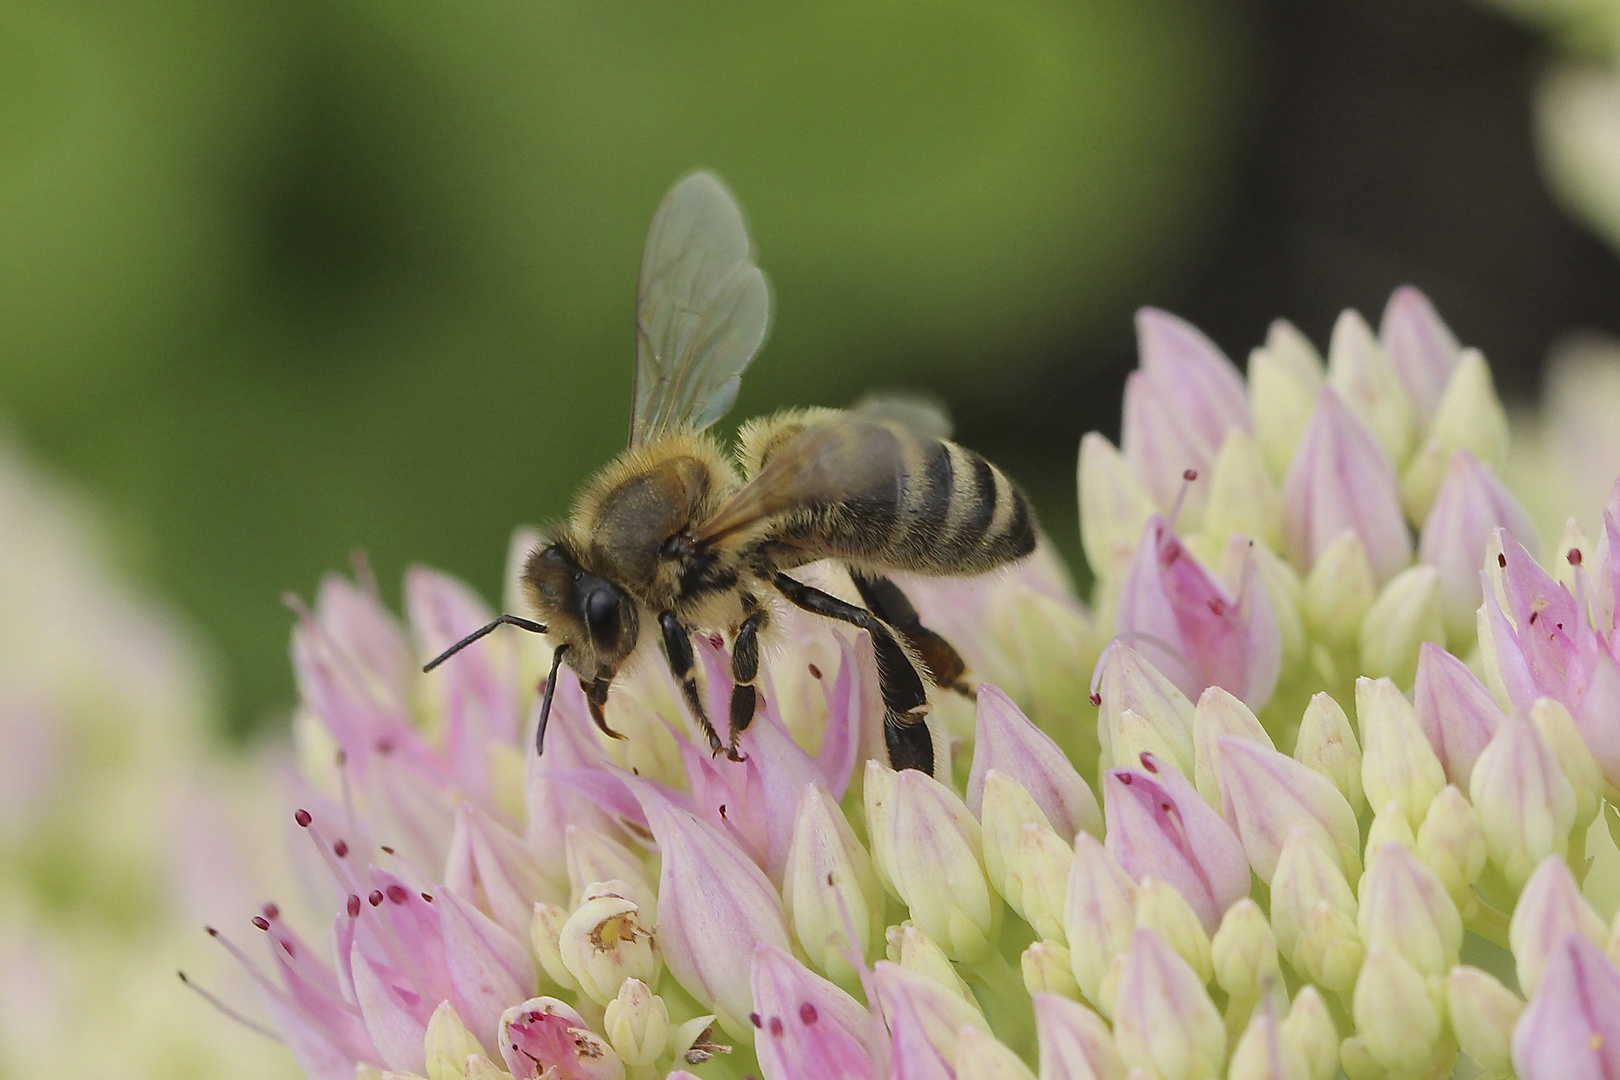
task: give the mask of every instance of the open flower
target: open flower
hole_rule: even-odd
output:
[[[659,663],[634,667],[614,690],[613,717],[629,741],[603,739],[573,678],[557,684],[545,757],[534,757],[536,642],[492,635],[469,653],[467,669],[420,677],[415,661],[490,615],[462,585],[422,570],[407,578],[407,631],[366,590],[333,578],[294,632],[302,698],[300,815],[308,867],[331,898],[331,959],[268,908],[264,1006],[308,1076],[322,1080],[412,1072],[435,1080],[723,1078],[878,1080],[1216,1078],[1448,1075],[1464,1052],[1480,1067],[1536,1076],[1547,1053],[1573,1076],[1606,1076],[1614,1006],[1613,930],[1596,913],[1620,906],[1620,854],[1595,822],[1614,782],[1620,522],[1552,573],[1535,564],[1498,482],[1506,432],[1483,359],[1458,344],[1420,293],[1399,290],[1376,332],[1357,314],[1340,318],[1325,365],[1297,330],[1279,324],[1251,362],[1248,381],[1192,327],[1156,311],[1138,320],[1144,360],[1128,386],[1124,453],[1088,435],[1079,472],[1097,588],[1094,613],[1067,592],[1046,553],[998,581],[909,583],[925,622],[955,642],[981,678],[976,705],[936,692],[946,739],[937,775],[886,767],[876,675],[862,637],[789,613],[763,661],[759,718],[742,737],[743,762],[709,757]],[[724,644],[698,642],[712,713],[722,715],[731,688]],[[806,568],[836,592],[835,570]]]

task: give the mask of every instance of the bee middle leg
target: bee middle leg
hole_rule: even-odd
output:
[[[688,628],[684,627],[672,611],[663,611],[658,617],[670,669],[680,686],[687,705],[700,727],[713,753],[717,755],[726,749],[704,710],[702,694],[697,682],[694,657]]]
[[[850,576],[867,607],[881,619],[904,635],[924,662],[935,685],[971,698],[975,692],[965,679],[967,669],[962,657],[947,640],[934,631],[922,625],[919,614],[901,589],[888,576],[868,575],[850,568]]]
[[[737,749],[738,738],[754,719],[757,703],[757,693],[755,685],[759,663],[758,635],[767,623],[767,612],[761,608],[753,611],[743,620],[734,635],[732,649],[732,675],[734,684],[730,704],[730,728],[727,755],[732,760],[743,760]]]
[[[896,770],[915,769],[932,775],[935,763],[931,733],[922,718],[926,705],[926,687],[920,674],[887,625],[873,613],[777,572],[773,579],[775,586],[789,601],[805,610],[842,621],[866,630],[871,636],[885,711],[884,733],[891,764]]]

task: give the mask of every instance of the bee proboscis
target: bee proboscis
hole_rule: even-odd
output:
[[[535,739],[540,750],[560,664],[577,673],[596,726],[614,736],[605,709],[613,679],[654,625],[686,706],[714,752],[739,760],[738,739],[755,715],[761,638],[769,632],[773,605],[784,602],[868,631],[877,662],[889,757],[894,767],[934,772],[936,754],[925,718],[929,686],[965,690],[965,666],[953,647],[926,627],[890,574],[967,575],[987,572],[1031,553],[1036,543],[1035,522],[1025,495],[987,459],[947,439],[914,408],[792,409],[744,424],[732,456],[706,431],[734,403],[741,376],[767,337],[770,297],[735,200],[716,177],[699,171],[677,183],[656,212],[643,250],[636,307],[636,367],[629,447],[585,485],[567,519],[526,558],[523,591],[541,621],[506,614],[447,649],[425,671],[504,623],[547,635],[556,648]],[[725,741],[706,712],[691,640],[693,632],[723,633],[730,642],[732,691]],[[846,567],[865,606],[857,605],[793,578],[788,571],[827,558]]]

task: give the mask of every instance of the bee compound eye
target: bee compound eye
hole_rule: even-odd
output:
[[[619,605],[618,600],[609,589],[598,588],[589,593],[585,598],[584,609],[586,621],[593,637],[600,642],[605,642],[616,637],[619,626]]]

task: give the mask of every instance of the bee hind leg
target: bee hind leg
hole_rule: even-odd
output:
[[[923,719],[926,709],[926,687],[921,675],[888,626],[873,613],[777,572],[773,579],[775,585],[790,602],[808,611],[845,622],[867,630],[871,637],[885,709],[885,739],[892,766],[898,770],[907,768],[933,774],[935,761],[932,737]]]
[[[745,760],[737,748],[739,738],[753,720],[757,704],[757,693],[755,682],[758,672],[759,656],[758,636],[768,620],[764,609],[756,609],[745,618],[734,635],[732,649],[732,675],[734,684],[730,704],[730,726],[727,756],[734,761]]]
[[[945,638],[923,625],[917,612],[902,590],[888,576],[870,575],[851,569],[850,575],[861,597],[870,610],[905,636],[917,654],[924,662],[935,685],[970,698],[974,697],[975,690],[966,679],[967,669],[962,657]]]
[[[702,693],[697,681],[696,668],[688,627],[683,626],[672,611],[663,611],[658,617],[668,663],[671,671],[680,687],[687,706],[699,725],[713,753],[717,755],[726,749],[704,710]]]

